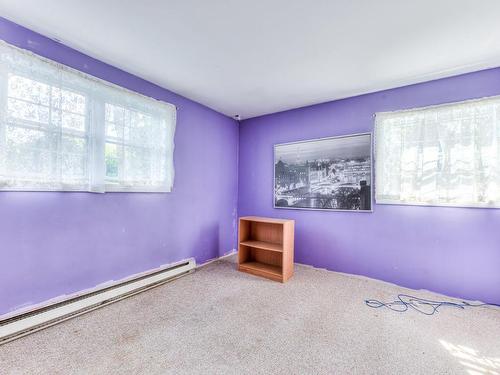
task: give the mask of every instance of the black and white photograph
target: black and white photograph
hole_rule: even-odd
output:
[[[371,212],[372,167],[371,146],[371,133],[358,134],[275,145],[274,150],[274,208],[357,211]]]

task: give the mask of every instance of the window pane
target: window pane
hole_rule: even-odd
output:
[[[120,125],[115,123],[110,122],[106,122],[106,135],[107,137],[118,138],[123,138],[123,126]]]
[[[114,105],[108,104],[108,102],[105,106],[105,113],[106,121],[111,122],[122,124],[124,123],[125,119],[125,109],[121,107]]]
[[[151,164],[150,153],[148,149],[133,147],[124,147],[124,158],[125,162],[124,168],[125,174],[125,180],[133,181],[142,180],[149,180]]]
[[[15,75],[10,75],[8,82],[8,96],[12,98],[22,99],[28,101],[38,104],[48,106],[50,101],[50,86],[46,84],[33,80],[23,77]]]
[[[33,103],[11,98],[8,98],[8,115],[16,119],[25,120],[39,123],[44,124],[48,124],[49,120],[49,108]]]
[[[49,134],[43,131],[30,129],[19,128],[11,126],[6,126],[6,170],[11,174],[24,176],[41,175],[50,174],[52,170],[51,141]]]
[[[72,113],[62,112],[62,116],[61,125],[66,128],[80,131],[84,131],[85,129],[85,117],[81,115],[74,114]]]
[[[62,137],[62,152],[66,154],[79,154],[81,155],[86,153],[86,140],[82,138],[66,135]]]
[[[150,117],[144,114],[136,112],[131,112],[131,119],[129,127],[125,127],[125,133],[124,137],[127,142],[131,144],[138,145],[145,145],[149,146],[151,143],[153,130]]]
[[[480,100],[399,112],[377,114],[376,125],[376,198],[378,203],[392,203],[494,207],[500,206],[500,126],[500,98],[494,97]]]
[[[85,96],[66,90],[61,89],[53,86],[52,91],[52,104],[54,108],[69,112],[80,114],[85,114],[85,105],[86,103]]]
[[[70,136],[62,133],[62,128],[80,132],[85,135],[86,122],[85,117],[85,108],[86,100],[85,96],[44,83],[16,75],[9,75],[7,107],[12,126],[6,126],[5,131],[6,150],[3,173],[7,176],[16,176],[14,186],[36,189],[46,187],[54,188],[61,183],[85,184],[88,179],[88,156],[86,138]],[[50,122],[51,128],[47,126]]]
[[[82,178],[86,176],[86,168],[87,166],[86,155],[82,154],[62,154],[62,169],[63,181],[73,178]]]
[[[127,109],[107,103],[106,108],[106,136],[109,142],[106,147],[106,155],[107,171],[106,176],[116,184],[127,187],[134,186],[150,187],[164,183],[166,176],[166,129],[156,125],[162,120],[154,121],[152,116],[143,112],[131,109]]]
[[[105,148],[106,175],[106,177],[114,178],[118,177],[119,170],[118,147],[116,144],[106,143]]]

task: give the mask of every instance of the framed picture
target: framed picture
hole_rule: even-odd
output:
[[[372,148],[371,133],[349,135],[280,144],[274,145],[274,208],[372,212]]]

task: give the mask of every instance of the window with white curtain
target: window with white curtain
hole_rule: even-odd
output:
[[[53,191],[79,191],[102,192],[110,191],[151,192],[171,192],[174,176],[173,157],[176,111],[173,105],[145,97],[4,43],[0,41],[0,190]]]
[[[376,203],[476,207],[500,207],[500,96],[404,111],[377,113],[375,123]]]

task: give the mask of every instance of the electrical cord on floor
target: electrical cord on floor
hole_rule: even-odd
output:
[[[400,313],[408,311],[410,308],[418,312],[428,316],[433,315],[442,307],[449,307],[463,309],[468,308],[492,306],[493,307],[500,307],[498,304],[486,303],[472,304],[465,301],[458,302],[440,301],[429,300],[405,294],[399,294],[397,300],[392,302],[383,302],[373,299],[365,300],[365,304],[369,307],[374,308],[379,308],[384,307],[396,312],[400,312]]]

